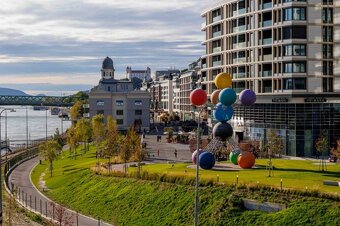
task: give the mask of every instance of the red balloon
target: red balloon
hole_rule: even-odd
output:
[[[199,106],[204,105],[207,101],[207,95],[205,91],[202,89],[198,88],[194,90],[193,90],[190,95],[190,100],[192,105]]]
[[[238,158],[238,164],[240,167],[244,169],[248,169],[253,167],[255,163],[255,157],[252,153],[248,151],[245,151],[241,153]]]

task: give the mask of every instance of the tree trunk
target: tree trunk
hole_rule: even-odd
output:
[[[54,162],[50,161],[50,177],[54,176],[53,175],[53,163]]]

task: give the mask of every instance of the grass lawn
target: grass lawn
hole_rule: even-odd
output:
[[[90,152],[76,159],[70,158],[68,152],[63,153],[59,160],[54,162],[54,177],[50,178],[47,171],[48,165],[44,162],[32,171],[32,180],[37,185],[41,174],[46,171],[44,179],[49,190],[45,194],[60,203],[84,214],[100,218],[117,225],[193,225],[193,211],[194,187],[154,181],[146,181],[124,178],[107,177],[94,174],[89,168],[97,163],[93,146]],[[330,225],[335,225],[340,219],[340,202],[325,199],[301,196],[294,193],[288,194],[266,189],[250,190],[244,187],[237,189],[231,186],[216,186],[200,188],[200,225]],[[318,171],[318,166],[306,161],[274,160],[275,171],[273,177],[267,178],[265,169],[243,170],[236,172],[201,171],[201,176],[205,178],[215,178],[219,175],[220,182],[236,183],[236,175],[239,175],[239,183],[258,183],[279,186],[281,177],[284,183],[284,187],[289,187],[301,189],[316,189],[331,193],[339,192],[339,188],[333,187],[325,187],[321,185],[323,180],[339,180],[340,165],[328,167],[328,172],[322,173]],[[239,203],[239,197],[255,199],[262,201],[269,201],[287,204],[288,209],[275,213],[266,213],[259,211],[246,211]],[[142,170],[161,173],[194,175],[194,169],[187,168],[187,164],[175,164],[173,168],[171,164],[144,165]],[[257,165],[264,165],[267,160],[258,160]],[[102,158],[101,162],[108,161]],[[130,171],[136,169],[130,167]]]
[[[327,166],[327,172],[323,172],[319,171],[319,166],[314,164],[316,162],[300,160],[293,160],[273,159],[273,165],[275,168],[273,177],[268,177],[268,173],[265,168],[268,160],[264,159],[256,159],[256,165],[261,168],[235,171],[233,171],[200,170],[201,177],[207,179],[213,178],[216,181],[218,176],[220,182],[231,183],[236,183],[237,175],[241,184],[254,184],[258,183],[271,186],[280,187],[280,182],[282,178],[284,188],[302,189],[309,189],[336,194],[340,194],[340,187],[327,186],[323,185],[323,180],[329,180],[340,181],[340,164]],[[153,173],[163,173],[195,176],[195,169],[187,168],[188,164],[175,164],[173,168],[171,164],[155,164],[153,165],[149,165],[143,166],[143,170]]]

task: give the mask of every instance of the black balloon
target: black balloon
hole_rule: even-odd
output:
[[[227,140],[229,138],[233,135],[233,130],[232,126],[228,123],[224,122],[220,122],[216,124],[213,129],[213,135],[215,138],[219,138],[223,141]]]

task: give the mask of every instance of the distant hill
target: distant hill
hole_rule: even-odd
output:
[[[29,95],[19,90],[7,88],[4,88],[0,87],[0,95],[16,96],[29,96]]]

